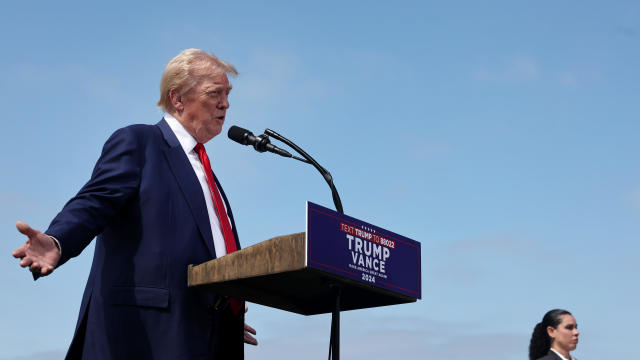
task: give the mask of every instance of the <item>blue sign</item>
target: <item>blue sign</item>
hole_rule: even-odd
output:
[[[307,201],[307,266],[399,293],[418,299],[421,299],[421,272],[420,243],[363,221],[339,213]]]

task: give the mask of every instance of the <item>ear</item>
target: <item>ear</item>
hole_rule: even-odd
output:
[[[173,88],[169,90],[169,98],[172,105],[176,111],[181,112],[184,110],[184,104],[183,100],[184,96],[180,95],[176,88]]]
[[[551,326],[547,326],[547,333],[552,342],[553,342],[556,329]]]

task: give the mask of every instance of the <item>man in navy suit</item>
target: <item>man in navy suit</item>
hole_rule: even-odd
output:
[[[44,233],[18,221],[16,228],[29,239],[12,254],[36,275],[47,275],[71,258],[77,256],[97,236],[94,258],[82,301],[75,333],[67,355],[69,359],[243,359],[243,341],[255,345],[254,330],[244,323],[244,306],[236,299],[228,299],[203,289],[187,287],[187,265],[202,263],[240,248],[229,202],[209,166],[209,160],[202,145],[220,133],[229,106],[228,97],[231,87],[226,74],[237,74],[234,67],[202,50],[187,49],[171,60],[163,73],[159,106],[167,113],[157,125],[133,125],[117,130],[106,142],[89,181],[64,207]]]

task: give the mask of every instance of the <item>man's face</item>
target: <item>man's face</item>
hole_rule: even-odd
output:
[[[185,94],[182,98],[183,110],[179,120],[191,135],[200,143],[205,143],[220,133],[226,116],[226,111],[229,107],[228,96],[231,90],[231,86],[225,73],[223,72],[204,76],[201,82]]]

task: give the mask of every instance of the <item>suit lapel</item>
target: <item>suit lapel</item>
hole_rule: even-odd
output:
[[[547,354],[544,358],[546,359],[555,360],[562,360],[562,358],[552,350],[550,349]]]
[[[164,150],[165,156],[175,177],[190,208],[201,235],[212,257],[216,258],[215,249],[213,243],[213,239],[205,201],[201,186],[185,153],[174,133],[164,119],[157,124],[169,146],[170,147]]]

